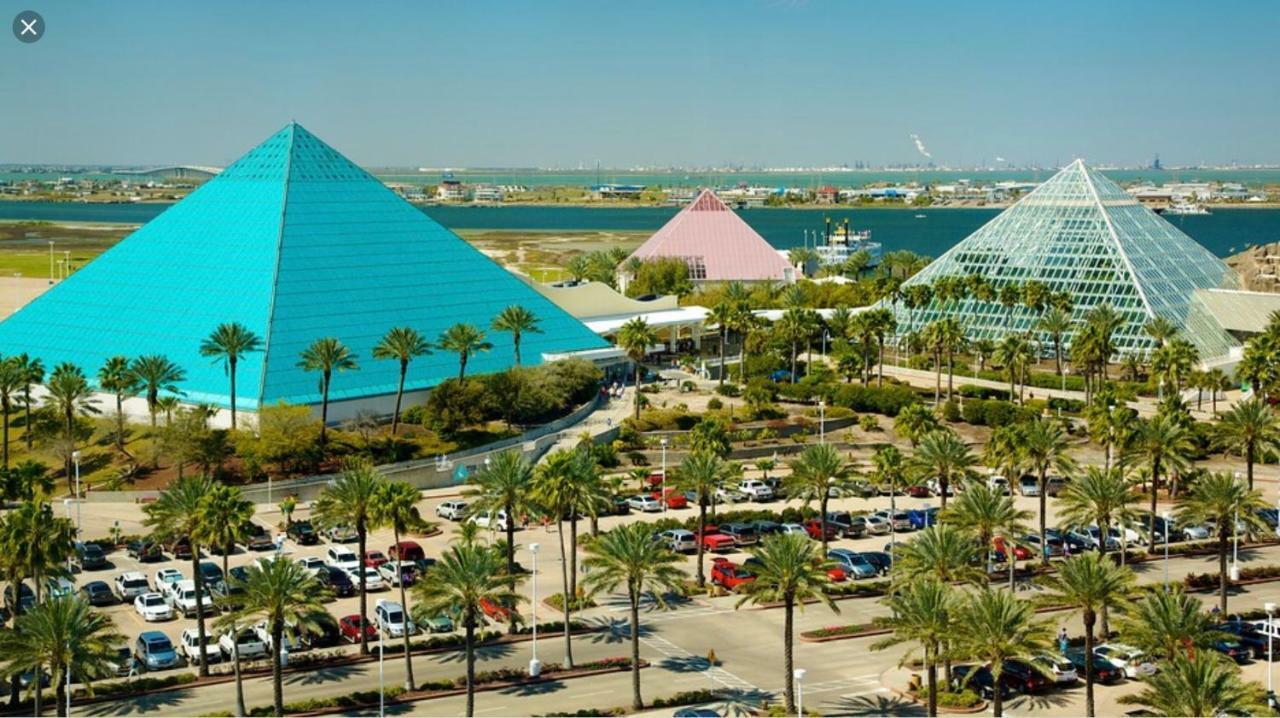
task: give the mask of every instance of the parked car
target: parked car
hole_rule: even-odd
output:
[[[657,539],[665,543],[670,550],[681,553],[697,551],[697,541],[693,532],[682,529],[672,529],[661,532],[655,536]]]
[[[267,657],[268,653],[267,647],[258,634],[252,627],[245,626],[238,629],[234,637],[230,631],[223,633],[218,640],[218,645],[222,653],[229,658],[234,658],[237,652],[242,661],[259,659]]]
[[[406,586],[411,586],[415,582],[417,574],[416,564],[405,561],[387,561],[376,568],[379,574],[387,585],[398,588],[402,583]]]
[[[662,496],[660,491],[656,491],[651,494],[651,497],[665,504],[668,509],[683,509],[688,507],[690,503],[684,493],[674,488],[666,489],[665,500]]]
[[[468,511],[468,502],[461,500],[448,500],[440,504],[436,507],[435,512],[438,517],[454,521],[461,521],[466,518]]]
[[[84,598],[91,606],[107,606],[117,604],[117,599],[110,586],[105,581],[92,581],[83,585],[80,590]]]
[[[186,617],[196,616],[198,606],[202,609],[205,615],[211,615],[215,610],[212,596],[208,591],[203,592],[197,604],[195,584],[193,580],[184,580],[172,586],[166,598],[171,607],[177,612],[181,613]]]
[[[834,562],[849,578],[858,579],[875,577],[879,573],[876,566],[859,553],[848,549],[840,548],[827,550],[827,559]]]
[[[1103,684],[1109,684],[1125,680],[1125,672],[1120,666],[1104,657],[1094,654],[1092,663],[1094,681]],[[1065,655],[1076,670],[1078,675],[1083,675],[1086,669],[1085,658],[1085,652],[1081,650],[1068,650]]]
[[[1036,666],[1020,660],[1011,659],[1003,662],[1001,679],[1010,683],[1014,689],[1021,693],[1037,693],[1046,691],[1055,687],[1056,681]]]
[[[1051,557],[1056,557],[1064,555],[1065,549],[1062,541],[1046,535],[1045,540],[1045,545],[1042,549],[1040,545],[1041,538],[1039,534],[1032,533],[1022,536],[1018,543],[1027,546],[1032,555],[1038,555],[1042,554]]]
[[[906,487],[905,493],[912,498],[928,498],[932,496],[932,492],[928,486],[923,484],[917,484]]]
[[[108,562],[105,553],[97,543],[76,542],[74,550],[75,554],[74,563],[80,570],[100,570],[108,567]]]
[[[114,648],[114,657],[110,659],[109,664],[113,672],[116,677],[127,677],[131,675],[135,672],[135,660],[132,652],[128,645],[124,644]]]
[[[1068,530],[1068,535],[1073,537],[1084,543],[1089,550],[1098,550],[1104,541],[1100,528],[1096,526],[1089,526],[1087,527],[1074,527]],[[1119,542],[1114,536],[1108,536],[1104,539],[1107,552],[1115,551],[1119,551],[1121,547]]]
[[[482,598],[479,602],[479,606],[481,610],[488,618],[496,623],[508,623],[513,615],[510,609],[487,598]]]
[[[1238,664],[1247,663],[1251,658],[1250,650],[1234,637],[1217,640],[1211,643],[1209,648],[1225,656]]]
[[[1040,670],[1052,678],[1057,685],[1068,685],[1076,683],[1079,675],[1073,663],[1064,656],[1055,654],[1042,654],[1036,656],[1033,660]]]
[[[185,576],[179,569],[169,567],[159,569],[155,572],[153,581],[155,590],[162,594],[167,594],[172,585],[185,580]]]
[[[747,496],[734,489],[721,486],[715,489],[714,495],[716,503],[725,504],[735,504],[747,501]]]
[[[426,560],[426,554],[421,545],[414,541],[403,541],[392,545],[388,549],[387,554],[391,560],[408,562],[412,563]]]
[[[936,507],[927,507],[920,509],[913,509],[908,511],[908,517],[913,528],[919,530],[936,525],[938,521],[938,514],[940,509]]]
[[[1018,483],[1019,489],[1024,497],[1038,497],[1040,493],[1038,476],[1025,475],[1020,478]]]
[[[176,560],[189,560],[194,556],[190,539],[186,537],[178,537],[163,546],[165,551],[172,555]]]
[[[1128,645],[1116,643],[1108,643],[1095,648],[1095,653],[1111,661],[1120,667],[1128,678],[1136,679],[1154,674],[1157,669],[1156,665],[1146,658],[1145,654],[1141,651]]]
[[[150,562],[159,561],[164,559],[163,548],[160,543],[149,539],[135,539],[127,543],[126,547],[127,555],[143,563]]]
[[[885,535],[891,532],[889,521],[885,517],[874,514],[859,517],[864,523],[867,535]]]
[[[1210,530],[1206,525],[1200,524],[1189,524],[1181,527],[1180,532],[1183,540],[1188,541],[1204,540],[1210,538]]]
[[[368,620],[356,614],[343,616],[339,621],[340,631],[343,639],[353,644],[361,642],[361,628],[368,640],[377,640],[378,632],[375,626]]]
[[[752,524],[746,523],[729,523],[720,526],[720,531],[734,540],[735,545],[740,546],[747,546],[756,544],[758,541],[758,537]]]
[[[725,558],[718,557],[712,560],[710,579],[712,583],[719,585],[730,591],[734,591],[740,586],[755,581],[755,576],[749,571]]]
[[[76,593],[77,589],[76,585],[69,579],[65,577],[53,577],[45,580],[45,587],[46,595],[52,598],[56,598],[72,596]],[[143,582],[145,587],[145,577],[143,577]]]
[[[1053,476],[1046,477],[1045,492],[1048,497],[1056,497],[1067,487],[1067,481],[1063,477]]]
[[[705,551],[729,551],[736,547],[736,543],[732,537],[721,532],[717,526],[711,525],[707,525],[701,534],[694,532],[695,539],[701,543]]]
[[[176,667],[179,663],[179,656],[169,638],[164,634],[158,631],[145,631],[139,635],[134,644],[134,655],[140,666],[146,670],[159,670]]]
[[[328,648],[337,645],[341,640],[341,631],[337,619],[327,612],[318,615],[311,625],[302,627],[299,631],[299,639],[304,649]]]
[[[358,540],[359,535],[354,527],[345,525],[337,525],[328,528],[324,533],[329,541],[339,543],[352,543]]]
[[[147,622],[164,621],[172,619],[174,615],[173,609],[161,594],[153,592],[147,592],[135,597],[133,603],[136,612]]]
[[[303,647],[297,626],[287,621],[282,630],[282,643],[285,650],[290,653],[302,651]],[[269,621],[261,620],[253,626],[253,630],[266,647],[268,652],[272,652],[273,644]]]
[[[206,588],[215,587],[221,584],[224,579],[221,568],[215,563],[211,561],[201,561],[198,566],[200,575]]]
[[[815,540],[822,540],[824,533],[827,541],[831,541],[836,540],[839,536],[838,530],[836,526],[829,522],[825,526],[825,533],[822,522],[817,519],[811,519],[803,524],[805,530],[809,537]]]
[[[608,504],[608,509],[603,513],[606,515],[629,515],[630,511],[630,506],[628,502],[627,497],[615,495],[610,500]]]
[[[217,663],[223,658],[216,636],[206,633],[205,641],[202,648],[197,629],[193,628],[187,628],[182,631],[179,638],[179,649],[182,655],[191,665],[199,664],[201,652],[203,652],[208,663]]]
[[[364,565],[376,569],[389,560],[387,556],[383,552],[376,550],[366,550],[364,560]]]
[[[804,525],[795,523],[785,523],[780,525],[779,533],[786,534],[803,534],[809,537],[810,533]]]
[[[14,608],[20,608],[23,613],[35,606],[35,595],[33,590],[27,583],[23,582],[18,585],[17,595],[15,599],[13,585],[11,584],[5,587],[4,594],[5,605],[9,608],[12,614]]]
[[[914,527],[911,522],[910,517],[910,512],[905,510],[890,511],[889,509],[881,509],[872,514],[887,522],[895,532],[911,531]]]
[[[995,680],[988,666],[960,665],[952,668],[953,689],[958,690],[967,688],[985,699],[990,700],[995,696]],[[1007,699],[1012,697],[1016,694],[1009,681],[1003,679],[1000,683],[1000,690],[1002,699]]]
[[[1079,538],[1070,535],[1066,532],[1055,528],[1046,528],[1046,537],[1061,542],[1064,547],[1064,550],[1068,548],[1072,554],[1078,554],[1088,549],[1089,545]]]
[[[439,614],[425,618],[423,628],[427,631],[433,633],[442,633],[454,631],[454,624],[452,620],[449,616],[442,614]]]
[[[880,575],[887,575],[892,566],[892,557],[891,553],[883,551],[865,551],[859,553],[863,558],[874,566]]]
[[[508,516],[505,510],[497,510],[478,513],[470,516],[467,521],[474,524],[480,528],[501,531],[506,531],[511,521]]]
[[[115,595],[119,596],[120,600],[127,600],[137,598],[151,590],[151,584],[147,584],[147,577],[142,575],[142,571],[126,571],[115,577]]]
[[[1004,536],[997,536],[992,539],[992,558],[997,562],[1003,562],[1007,561],[1009,546]],[[1029,560],[1035,556],[1032,550],[1023,545],[1016,543],[1012,545],[1012,550],[1015,560],[1022,561]]]
[[[326,552],[326,560],[329,565],[335,567],[345,570],[353,570],[360,566],[361,563],[355,552],[343,546],[330,546]]]
[[[390,600],[381,599],[375,602],[374,613],[374,621],[378,629],[392,638],[400,638],[407,634],[412,635],[416,633],[417,629],[413,621],[409,619],[401,604]]]
[[[354,596],[357,592],[357,587],[346,571],[334,566],[327,566],[316,575],[321,584],[327,586],[335,597],[345,597]]]
[[[245,536],[244,545],[247,550],[258,551],[274,549],[274,542],[270,531],[265,527],[253,521],[246,521],[242,526],[242,530]]]
[[[756,479],[744,479],[739,482],[737,489],[740,493],[746,496],[753,501],[762,502],[773,500],[773,491],[764,481]]]
[[[295,520],[290,523],[286,530],[286,536],[300,545],[314,545],[319,543],[319,536],[310,521],[304,520]]]
[[[776,522],[768,520],[759,520],[752,524],[757,535],[762,538],[766,536],[782,532],[782,526]]]
[[[828,512],[826,516],[827,525],[834,528],[838,535],[847,538],[859,538],[866,535],[867,528],[864,522],[855,520],[849,512]]]
[[[1009,482],[1005,477],[998,475],[990,475],[987,480],[987,484],[990,489],[995,492],[1004,495],[1011,495],[1011,488]]]
[[[313,556],[298,558],[296,562],[300,567],[317,575],[328,566],[322,557]]]
[[[926,483],[927,487],[932,494],[938,496],[942,496],[944,489],[938,478],[930,478]],[[950,497],[954,496],[956,489],[954,482],[948,481],[945,490],[946,496]]]
[[[629,506],[634,510],[647,513],[658,512],[662,511],[662,506],[658,499],[650,495],[635,495],[628,499]]]
[[[358,588],[362,572],[364,577],[365,590],[372,592],[381,591],[385,589],[386,585],[383,580],[377,569],[365,566],[346,570],[348,577]]]

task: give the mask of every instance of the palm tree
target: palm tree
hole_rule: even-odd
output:
[[[1243,533],[1249,533],[1264,526],[1256,512],[1269,506],[1258,492],[1237,481],[1230,472],[1208,473],[1196,481],[1189,493],[1179,499],[1178,506],[1179,521],[1183,523],[1208,523],[1213,525],[1217,532],[1219,561],[1219,592],[1220,610],[1225,616],[1227,609],[1227,592],[1229,581],[1227,570],[1228,547],[1233,533],[1243,526]]]
[[[592,491],[591,487],[596,481],[594,466],[587,452],[580,450],[562,450],[552,452],[536,470],[532,491],[537,503],[556,519],[562,566],[564,624],[569,627],[573,607],[576,600],[576,519],[579,511]],[[566,665],[573,667],[571,632],[566,629],[565,636]],[[572,547],[566,551],[563,526],[567,519],[570,523]]]
[[[503,572],[503,558],[491,547],[472,541],[464,541],[449,547],[414,586],[415,602],[415,614],[422,623],[429,616],[444,615],[457,616],[464,630],[465,641],[464,646],[466,666],[466,716],[474,716],[475,664],[475,630],[483,622],[481,604],[512,605],[520,598],[508,588],[508,576]],[[570,633],[566,622],[566,637]]]
[[[873,644],[871,650],[880,650],[907,642],[918,643],[923,651],[923,662],[927,677],[927,711],[929,716],[937,716],[937,669],[941,647],[954,633],[958,600],[954,589],[947,583],[935,577],[925,576],[918,580],[907,582],[883,600],[891,611],[891,618],[881,619],[881,623],[892,631],[891,635]],[[900,665],[904,665],[915,658],[915,651],[910,651],[902,659]]]
[[[203,540],[209,532],[205,524],[210,520],[223,520],[206,510],[206,503],[215,486],[212,480],[204,476],[185,476],[177,479],[152,502],[144,507],[145,518],[142,524],[151,528],[155,539],[163,543],[173,542],[183,539],[189,540],[191,548],[191,569],[194,582],[198,636],[202,647],[206,642],[204,595],[206,589],[199,565]],[[201,651],[199,663],[200,676],[208,676],[207,656]]]
[[[357,534],[358,557],[363,567],[369,530],[377,527],[377,505],[385,480],[381,473],[367,459],[353,458],[347,460],[339,477],[328,484],[321,492],[312,509],[312,518],[323,528],[351,527]],[[367,594],[365,572],[360,569],[358,585],[360,600],[360,616],[367,617]],[[369,654],[367,636],[361,631],[361,654]]]
[[[1084,647],[1086,698],[1086,715],[1092,718],[1095,714],[1094,689],[1095,673],[1094,668],[1095,626],[1099,611],[1108,606],[1122,608],[1126,605],[1129,596],[1135,591],[1136,578],[1130,569],[1118,566],[1100,553],[1088,552],[1071,557],[1060,564],[1058,572],[1045,576],[1044,583],[1047,590],[1044,600],[1045,605],[1068,605],[1081,612],[1084,626]]]
[[[1179,332],[1179,327],[1172,321],[1162,316],[1156,315],[1151,318],[1144,324],[1143,329],[1146,334],[1155,340],[1157,347],[1161,347],[1165,345],[1167,341],[1176,336]]]
[[[65,448],[64,474],[69,480],[72,474],[72,456],[75,448],[74,419],[77,414],[98,413],[98,409],[94,406],[93,393],[82,370],[73,364],[64,362],[56,367],[50,377],[46,387],[47,392],[46,403],[52,406],[63,417]]]
[[[760,605],[782,602],[784,609],[783,655],[785,710],[789,714],[795,711],[794,678],[794,609],[798,604],[802,609],[805,602],[816,600],[820,601],[837,614],[839,609],[827,593],[829,578],[827,573],[830,563],[814,550],[813,542],[801,534],[774,534],[767,537],[751,552],[757,561],[753,563],[754,581],[744,585],[745,594],[737,603],[738,608],[748,602]]]
[[[146,355],[135,358],[128,369],[136,379],[137,390],[143,393],[146,400],[150,415],[151,427],[155,427],[160,391],[175,394],[179,391],[177,384],[185,379],[185,371],[162,355]]]
[[[643,369],[643,362],[648,353],[649,347],[655,345],[659,339],[656,332],[642,317],[636,317],[626,322],[620,329],[617,336],[617,343],[626,353],[635,366],[635,418],[639,419],[641,404],[640,388]]]
[[[947,429],[938,429],[924,436],[913,457],[913,463],[921,473],[926,474],[937,481],[942,511],[947,509],[947,496],[956,482],[970,475],[976,459],[969,447],[953,432]]]
[[[301,353],[297,366],[306,371],[316,371],[321,373],[322,415],[321,420],[320,441],[323,445],[326,441],[327,413],[332,376],[335,371],[340,372],[358,369],[357,355],[338,339],[331,337],[325,337],[316,340]]]
[[[828,504],[832,489],[840,490],[848,481],[850,476],[849,466],[837,448],[831,444],[816,444],[806,448],[798,459],[788,462],[793,473],[785,480],[788,498],[799,498],[807,505],[812,501],[818,501],[822,549],[824,557],[827,550],[827,524]]]
[[[1150,546],[1154,548],[1156,544],[1155,518],[1157,513],[1157,500],[1162,468],[1177,470],[1184,469],[1190,465],[1189,457],[1193,449],[1191,437],[1187,429],[1175,418],[1164,413],[1140,422],[1134,441],[1134,453],[1148,461],[1151,474],[1149,532]]]
[[[220,325],[202,342],[199,350],[202,356],[213,358],[215,362],[221,359],[230,381],[230,391],[231,429],[235,431],[237,418],[236,401],[236,373],[238,362],[248,353],[261,350],[263,346],[262,340],[247,327],[237,322],[228,322]]]
[[[511,591],[515,591],[515,516],[528,512],[534,505],[530,493],[532,486],[533,466],[517,450],[506,450],[493,455],[486,461],[484,467],[472,480],[474,487],[466,492],[474,512],[481,514],[489,512],[496,516],[499,511],[504,512],[507,518],[505,525],[506,542],[505,540],[506,572],[510,577]],[[517,627],[513,617],[508,630],[514,634]]]
[[[896,514],[897,489],[908,477],[906,457],[893,445],[887,445],[878,449],[873,457],[874,470],[871,478],[874,484],[881,487],[888,486],[889,490],[891,516]],[[890,553],[896,548],[896,532],[893,527],[894,522],[890,521]]]
[[[1245,460],[1248,486],[1251,490],[1254,485],[1254,466],[1259,456],[1280,451],[1280,419],[1268,403],[1255,396],[1249,399],[1238,403],[1222,416],[1218,426],[1220,441],[1226,451],[1240,453]]]
[[[1067,434],[1063,430],[1061,424],[1056,421],[1042,417],[1038,417],[1023,426],[1020,432],[1020,452],[1023,462],[1038,477],[1039,525],[1040,546],[1046,547],[1046,493],[1048,472],[1051,468],[1066,476],[1075,470],[1075,462],[1070,458],[1071,445]],[[1048,552],[1042,551],[1042,565],[1048,566]]]
[[[940,423],[934,409],[923,404],[917,402],[903,406],[894,419],[894,431],[900,436],[907,439],[914,448],[923,437],[939,429]]]
[[[23,377],[22,398],[24,409],[24,433],[27,450],[32,451],[34,434],[32,430],[31,413],[32,404],[31,389],[33,385],[42,384],[45,373],[43,362],[38,358],[32,358],[24,353],[13,358],[22,371]]]
[[[491,328],[496,331],[510,332],[513,338],[514,362],[517,367],[521,364],[520,345],[523,335],[531,333],[542,333],[537,316],[531,311],[521,305],[510,305],[503,310],[491,321]]]
[[[286,627],[292,626],[296,630],[314,629],[326,611],[322,602],[329,597],[328,591],[311,571],[285,556],[278,555],[267,559],[260,559],[249,565],[242,584],[244,591],[239,598],[243,607],[233,613],[238,624],[245,625],[254,618],[265,620],[270,638],[269,648],[271,652],[274,714],[279,717],[284,715],[281,653],[283,649]]]
[[[99,370],[97,378],[99,388],[114,395],[116,404],[116,429],[115,444],[118,452],[124,453],[125,420],[122,406],[124,398],[134,392],[138,384],[138,379],[131,369],[129,359],[124,356],[113,356],[107,360]],[[10,372],[5,366],[13,366],[14,382],[20,384],[21,374],[16,365],[6,361],[0,368],[0,403],[3,407],[5,419],[5,442],[4,463],[6,467],[8,456],[7,449],[8,445],[7,436],[8,394],[6,387],[10,385],[8,378]]]
[[[1022,388],[1025,388],[1025,375],[1027,366],[1034,358],[1034,354],[1028,341],[1024,336],[1017,334],[1008,334],[997,344],[991,360],[1005,368],[1009,377],[1011,398],[1015,392],[1022,401]]]
[[[1139,498],[1132,490],[1132,484],[1119,469],[1101,469],[1096,466],[1090,466],[1083,475],[1070,482],[1058,497],[1058,518],[1062,524],[1083,526],[1098,525],[1101,537],[1109,536],[1110,529],[1117,524],[1127,524],[1133,517],[1132,506]],[[1102,634],[1109,634],[1108,611],[1104,605],[1101,615]],[[1099,540],[1099,551],[1105,555],[1107,548],[1107,540]],[[1121,552],[1126,551],[1126,546],[1121,546]]]
[[[1173,592],[1151,592],[1132,604],[1118,621],[1118,628],[1126,643],[1138,648],[1154,658],[1164,661],[1172,660],[1178,655],[1190,652],[1211,650],[1214,643],[1228,638],[1228,634],[1217,629],[1219,619],[1203,609],[1203,603],[1175,588]]]
[[[372,358],[381,360],[388,359],[399,361],[399,371],[395,406],[393,417],[392,434],[397,434],[405,383],[409,364],[415,358],[429,354],[431,346],[418,331],[410,327],[392,327],[372,350]]]
[[[584,568],[589,572],[583,583],[588,592],[626,590],[630,613],[632,687],[633,691],[632,708],[638,711],[644,707],[640,689],[639,622],[639,607],[642,597],[647,593],[660,606],[665,605],[664,594],[668,592],[678,593],[684,574],[678,567],[684,560],[660,542],[653,541],[653,532],[645,523],[633,523],[620,526],[599,536],[587,547]]]
[[[7,657],[4,662],[5,672],[13,674],[27,673],[38,677],[47,669],[54,687],[57,715],[66,716],[68,677],[90,687],[94,680],[114,675],[114,662],[117,658],[116,646],[126,638],[116,631],[111,618],[105,614],[92,610],[87,603],[74,596],[63,596],[38,604],[15,621],[15,630],[4,633],[0,640],[0,653]],[[40,688],[33,690],[35,697],[35,715],[40,715]]]
[[[1178,655],[1155,674],[1144,679],[1145,687],[1137,693],[1120,696],[1119,703],[1143,706],[1159,715],[1186,716],[1267,715],[1273,711],[1267,704],[1265,691],[1258,682],[1245,681],[1236,667],[1215,651],[1198,651],[1192,656]]]
[[[1230,390],[1234,385],[1232,379],[1220,368],[1215,367],[1208,370],[1205,374],[1205,388],[1210,391],[1211,401],[1211,409],[1214,415],[1217,415],[1217,408],[1218,394]]]
[[[1031,518],[1031,512],[1017,509],[1012,498],[992,488],[984,482],[973,482],[948,508],[942,519],[961,530],[974,533],[985,555],[989,557],[994,537],[1001,534],[1010,536],[1021,535],[1025,530],[1025,522]],[[990,559],[987,559],[987,573],[992,571]],[[1006,559],[1011,562],[1016,558],[1010,554]]]
[[[729,329],[734,320],[734,316],[739,310],[737,305],[729,298],[722,295],[720,299],[712,305],[705,319],[706,324],[713,324],[718,327],[719,341],[718,385],[723,386],[727,372],[725,364]]]
[[[440,349],[457,354],[459,358],[459,371],[458,380],[462,381],[465,375],[466,366],[471,355],[492,350],[492,344],[487,341],[485,333],[474,325],[467,323],[456,323],[445,330],[438,339],[436,344]]]
[[[675,483],[677,488],[693,492],[697,495],[698,513],[697,525],[699,538],[705,533],[707,504],[713,499],[716,490],[730,475],[730,466],[714,452],[705,450],[694,450],[683,459],[675,474]],[[704,546],[700,539],[697,543],[696,572],[696,582],[699,589],[705,585],[704,557]]]
[[[201,544],[219,549],[222,556],[222,579],[228,585],[235,580],[228,571],[229,556],[234,552],[235,545],[247,539],[247,528],[255,512],[255,505],[244,498],[240,487],[216,483],[201,502],[201,510],[199,538]],[[233,646],[233,654],[238,716],[245,715],[238,646]],[[233,619],[230,627],[233,636],[239,633]],[[215,622],[215,630],[221,630],[220,622]]]
[[[920,531],[913,540],[900,544],[894,559],[892,570],[895,577],[895,584],[900,586],[930,577],[947,582],[984,583],[987,577],[979,560],[979,547],[968,533],[950,524],[937,524]]]
[[[1046,621],[1035,617],[1034,607],[1011,592],[991,589],[987,587],[977,592],[961,603],[953,641],[953,650],[959,655],[985,662],[993,678],[993,685],[1000,686],[1004,662],[1012,659],[1031,660],[1035,655],[1049,650],[1052,640],[1052,630]],[[992,691],[993,716],[1000,718],[1003,714],[1003,692],[998,688]]]
[[[9,419],[13,406],[13,401],[23,389],[26,383],[26,378],[25,370],[13,357],[0,361],[0,419],[3,423],[2,435],[3,449],[3,466],[6,470],[9,465]]]
[[[411,528],[422,524],[422,520],[416,505],[421,498],[419,490],[405,481],[386,481],[382,485],[375,502],[373,523],[384,526],[390,526],[393,530],[394,545],[399,547],[402,535]],[[405,690],[412,690],[415,685],[410,647],[409,631],[403,633],[403,649],[406,671]],[[406,612],[410,610],[403,579],[396,582],[399,587],[400,601]],[[397,562],[403,562],[403,558],[397,549]],[[515,576],[514,572],[509,564],[508,572]],[[402,567],[398,566],[397,570],[402,572]],[[514,576],[511,584],[514,590]]]
[[[1036,325],[1039,330],[1047,334],[1051,338],[1054,348],[1056,368],[1056,372],[1060,377],[1063,373],[1062,358],[1062,347],[1064,335],[1070,331],[1073,325],[1071,314],[1055,307],[1051,307],[1041,316]]]
[[[10,520],[5,527],[5,542],[8,549],[14,551],[16,560],[22,561],[23,575],[31,577],[36,600],[40,602],[46,577],[62,574],[73,551],[77,531],[69,518],[55,518],[51,505],[42,501],[26,501],[10,511]]]

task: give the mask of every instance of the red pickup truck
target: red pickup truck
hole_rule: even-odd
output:
[[[701,534],[694,530],[694,537],[702,546],[704,550],[713,552],[722,551],[728,551],[736,548],[736,542],[732,537],[720,532],[717,526],[711,525],[707,525]]]
[[[823,522],[817,519],[811,519],[803,524],[806,533],[814,540],[821,540],[823,537]],[[831,541],[838,539],[837,527],[832,522],[827,522],[825,527],[826,540]]]
[[[732,591],[745,584],[755,581],[755,576],[741,567],[724,558],[717,557],[712,562],[710,578],[713,583]]]
[[[651,493],[652,497],[666,503],[666,508],[671,509],[682,509],[688,507],[688,501],[684,494],[674,489],[667,489],[664,501],[660,491],[655,491]]]

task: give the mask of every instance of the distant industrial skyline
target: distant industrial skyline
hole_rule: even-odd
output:
[[[39,43],[0,42],[0,76],[13,102],[0,115],[0,164],[225,165],[264,134],[296,118],[367,167],[670,168],[892,166],[919,162],[968,169],[978,166],[1054,167],[1080,155],[1102,166],[1146,167],[1158,153],[1166,166],[1280,165],[1280,145],[1270,124],[1280,113],[1280,93],[1273,92],[1271,34],[1280,17],[1280,6],[1260,1],[1236,3],[1229,11],[1190,1],[1166,2],[1159,7],[1088,0],[1070,4],[1027,4],[997,0],[977,8],[938,1],[889,6],[828,2],[682,3],[662,0],[638,6],[559,0],[527,5],[492,2],[352,6],[332,0],[307,3],[130,4],[128,13],[107,0],[53,0],[31,4],[46,18],[48,32]]]

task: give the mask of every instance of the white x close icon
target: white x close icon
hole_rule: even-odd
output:
[[[20,18],[19,21],[23,27],[19,34],[24,35],[30,34],[33,35],[39,35],[35,28],[38,21],[38,18],[34,18],[29,21]]]

